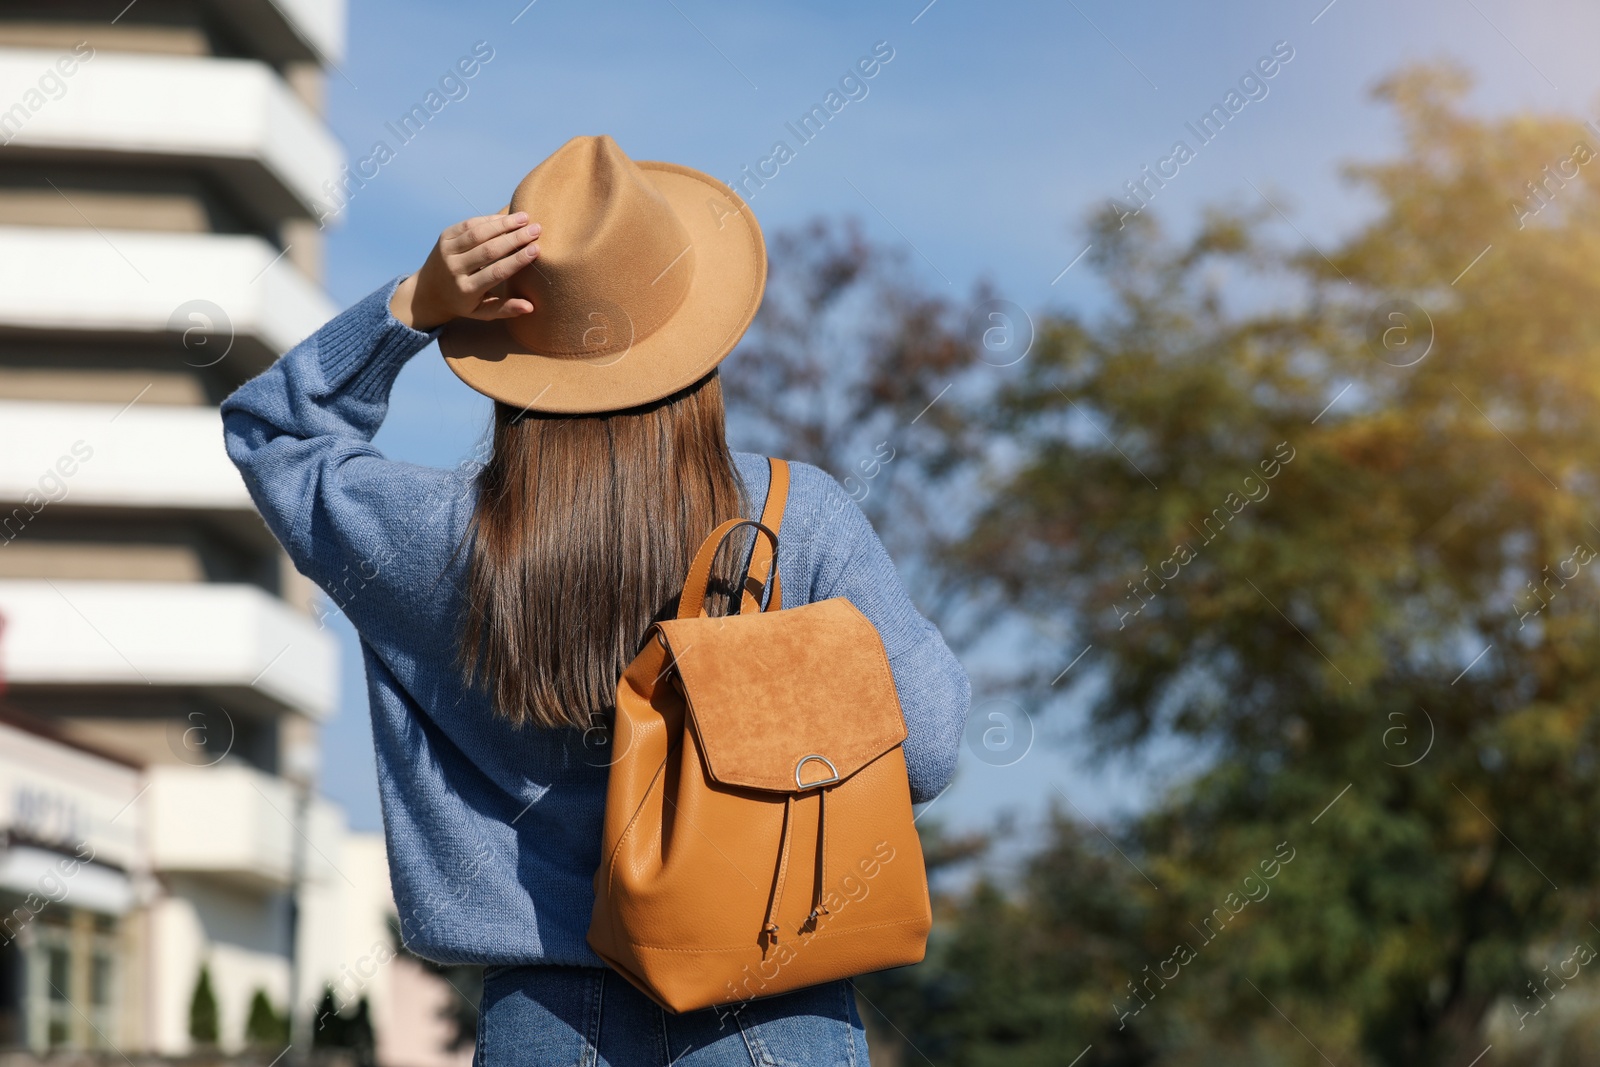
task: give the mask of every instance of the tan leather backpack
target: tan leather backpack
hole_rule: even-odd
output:
[[[907,732],[883,644],[874,626],[842,596],[783,610],[776,566],[777,536],[789,487],[787,464],[771,459],[772,477],[762,521],[731,519],[713,530],[698,551],[683,589],[676,619],[657,623],[619,683],[602,852],[588,941],[597,954],[658,1004],[674,1012],[731,1004],[922,960],[932,918],[902,747]],[[714,555],[728,533],[746,524],[758,533],[739,614],[705,617],[703,600]],[[772,588],[762,611],[761,589]]]

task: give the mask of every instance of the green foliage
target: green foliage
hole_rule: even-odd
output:
[[[1062,818],[1018,885],[983,884],[942,904],[943,923],[926,967],[863,981],[861,988],[939,1065],[1064,1063],[1092,1044],[1081,1064],[1467,1064],[1490,1043],[1491,1012],[1537,1009],[1530,985],[1579,940],[1596,941],[1600,808],[1600,586],[1600,508],[1600,196],[1590,174],[1551,182],[1544,168],[1600,149],[1595,132],[1562,117],[1477,118],[1460,110],[1461,77],[1422,69],[1381,86],[1406,135],[1398,158],[1350,169],[1379,202],[1378,216],[1336,248],[1276,250],[1263,239],[1265,216],[1214,215],[1191,241],[1169,242],[1150,217],[1097,223],[1093,257],[1113,299],[1103,318],[1043,321],[1035,350],[997,397],[963,412],[1009,459],[983,472],[984,506],[946,562],[969,585],[1094,649],[1077,696],[1091,705],[1095,742],[1108,753],[1138,751],[1153,739],[1183,739],[1205,759],[1153,809],[1115,831],[1119,853]],[[1553,1015],[1523,1020],[1551,1049],[1567,1040]],[[1373,322],[1375,308],[1410,300],[1426,314]],[[1050,696],[1055,659],[1021,683]],[[1269,880],[1261,867],[1282,849],[1294,854]],[[1482,1067],[1516,1058],[1501,1040]]]
[[[275,1010],[265,990],[258,988],[252,996],[247,1017],[245,1032],[246,1044],[256,1049],[279,1050],[289,1042],[290,1021],[287,1011],[280,1013]]]
[[[345,1048],[345,1020],[340,1014],[338,1005],[331,985],[325,985],[323,994],[319,1002],[313,1018],[312,1031],[312,1040],[313,1048]]]
[[[1019,885],[1003,887],[984,877],[962,898],[937,902],[935,928],[926,965],[858,978],[856,986],[870,1006],[864,1014],[870,1025],[890,1018],[915,1045],[901,1060],[948,1065],[1006,1065],[1058,1067],[1092,1043],[1098,1063],[1132,1067],[1152,1061],[1143,1031],[1118,1027],[1108,1005],[1117,992],[1111,976],[1132,977],[1145,959],[1141,943],[1148,907],[1123,876],[1131,873],[1115,853],[1105,856],[1087,847],[1077,823],[1055,820],[1056,847],[1033,857]],[[875,1042],[894,1041],[902,1036],[880,1026],[872,1028]]]
[[[375,1037],[370,1018],[369,1003],[363,995],[349,1014],[341,1013],[332,985],[326,985],[313,1020],[312,1049],[337,1049],[353,1051],[358,1067],[371,1067],[375,1062]]]
[[[208,966],[202,963],[191,999],[189,1010],[189,1037],[199,1046],[215,1046],[219,1039],[219,1026],[218,1007]]]
[[[960,595],[930,563],[952,517],[954,493],[944,484],[973,444],[967,431],[980,429],[953,418],[941,396],[993,378],[994,369],[975,359],[966,337],[965,308],[916,286],[903,249],[870,243],[854,223],[838,225],[818,220],[798,231],[774,233],[770,250],[771,272],[760,312],[741,344],[742,357],[719,368],[728,405],[730,441],[738,447],[814,464],[833,474],[881,533],[899,568],[913,580],[924,609],[934,612],[941,597]],[[976,303],[992,295],[980,287],[972,296]],[[945,632],[950,637],[954,619],[944,618]]]

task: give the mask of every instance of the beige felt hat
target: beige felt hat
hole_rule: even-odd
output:
[[[747,205],[733,190],[702,172],[671,163],[632,161],[608,135],[574,137],[523,178],[508,206],[542,225],[539,257],[507,282],[511,294],[531,300],[533,312],[503,321],[454,320],[442,332],[439,343],[449,367],[473,389],[518,408],[555,413],[603,412],[646,404],[688,386],[709,372],[731,351],[753,319],[763,295],[767,266],[763,233]]]

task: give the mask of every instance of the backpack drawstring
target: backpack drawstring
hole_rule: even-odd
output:
[[[814,927],[819,915],[831,914],[823,902],[826,870],[825,865],[825,809],[827,789],[823,788],[819,793],[819,813],[817,835],[817,849],[816,878],[813,897],[813,905],[807,921]]]
[[[777,943],[779,930],[776,920],[787,871],[790,831],[795,795],[791,793],[785,797],[784,818],[780,839],[778,868],[765,919],[763,930],[772,945]],[[811,911],[806,922],[814,926],[820,915],[831,914],[823,902],[825,883],[825,809],[826,787],[819,792],[819,814],[817,836],[816,877]]]
[[[784,816],[779,849],[779,865],[770,899],[763,930],[773,945],[778,941],[779,928],[775,920],[780,900],[787,869],[789,837],[794,795],[790,792],[785,799]]]

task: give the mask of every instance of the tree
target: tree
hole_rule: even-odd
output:
[[[1094,655],[1082,688],[1105,751],[1134,751],[1162,736],[1187,741],[1204,762],[1155,809],[1123,829],[1118,843],[1149,877],[1126,881],[1157,968],[1187,942],[1194,958],[1135,1002],[1120,980],[1099,992],[1108,1013],[1141,1006],[1131,1022],[1164,1065],[1225,1053],[1232,1063],[1465,1064],[1486,1047],[1485,1018],[1497,1003],[1528,1027],[1595,934],[1600,788],[1600,627],[1592,562],[1600,550],[1592,493],[1600,481],[1600,196],[1576,175],[1597,155],[1596,132],[1559,117],[1475,118],[1461,111],[1462,75],[1428,68],[1387,81],[1378,93],[1397,109],[1407,143],[1396,160],[1351,168],[1381,205],[1376,218],[1327,255],[1268,246],[1260,216],[1217,213],[1187,242],[1166,240],[1152,218],[1097,221],[1094,257],[1113,300],[1103,319],[1063,316],[1040,327],[1041,344],[991,412],[967,410],[1018,459],[990,470],[982,513],[948,560],[963,577]],[[1023,897],[1028,919],[1071,914],[1072,882],[1043,883]],[[1082,987],[1065,958],[1039,963],[1063,992],[1055,1010],[1069,1018]],[[1019,668],[1018,681],[1043,694],[1061,659],[1056,654]],[[980,892],[964,904],[956,929],[998,905]],[[1037,863],[1082,853],[1063,830]],[[1268,887],[1260,870],[1282,847],[1294,853]],[[1281,300],[1238,300],[1253,278]],[[1270,895],[1236,910],[1250,876]],[[1214,947],[1198,926],[1221,905]],[[977,967],[950,953],[942,964],[963,975]],[[958,1062],[991,1062],[992,1041]]]
[[[252,997],[248,1012],[245,1033],[246,1042],[251,1048],[277,1050],[289,1042],[290,1021],[287,1012],[280,1013],[275,1010],[265,990],[258,987]]]
[[[354,1052],[357,1067],[372,1067],[376,1063],[375,1050],[375,1036],[370,1017],[370,1006],[367,998],[363,996],[358,1001],[351,1017],[345,1024],[346,1046]]]
[[[956,593],[928,563],[953,530],[948,494],[938,488],[961,468],[962,450],[971,446],[948,400],[983,385],[984,364],[976,358],[966,322],[969,310],[921,288],[908,276],[903,253],[866,241],[854,220],[836,224],[819,218],[798,229],[773,235],[769,284],[760,312],[736,355],[721,370],[729,411],[730,437],[743,447],[813,464],[831,473],[874,523],[903,570],[915,573],[926,605]],[[981,285],[973,297],[974,307],[991,296]]]
[[[1151,957],[1146,947],[1149,905],[1130,883],[1138,878],[1115,852],[1073,820],[1055,818],[1051,846],[1029,860],[1018,884],[1004,884],[986,873],[962,894],[935,894],[935,925],[925,965],[861,977],[855,984],[866,1001],[865,1020],[888,1019],[893,1026],[871,1026],[875,1054],[886,1045],[908,1044],[899,1061],[959,1065],[1008,1064],[1017,1067],[1060,1067],[1091,1046],[1094,1064],[1139,1067],[1154,1062],[1154,1044],[1143,1029],[1118,1028],[1116,1017],[1106,1011],[1106,1000]]]
[[[348,1048],[347,1020],[341,1014],[331,985],[325,985],[323,995],[319,1001],[315,1015],[312,1036],[312,1045],[313,1049],[330,1048]]]
[[[191,999],[189,1013],[189,1035],[192,1041],[203,1047],[215,1046],[219,1039],[219,1028],[218,1009],[208,965],[202,963]]]

